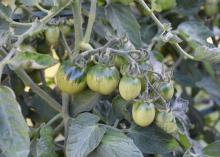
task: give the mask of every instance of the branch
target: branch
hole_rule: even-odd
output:
[[[74,2],[73,0],[72,7],[74,19],[74,25],[75,41],[75,46],[74,51],[77,55],[79,53],[80,49],[80,42],[81,44],[83,34],[82,29],[82,22],[81,7],[81,1],[79,0],[75,0]]]
[[[51,11],[44,8],[38,3],[36,3],[35,6],[40,10],[45,13],[50,14],[51,12]]]
[[[68,127],[69,113],[69,95],[65,93],[62,93],[62,110],[64,122],[64,136],[67,137],[68,131]],[[65,141],[65,146],[66,144],[66,139]]]
[[[57,111],[59,112],[63,111],[61,109],[61,105],[49,95],[43,90],[35,84],[32,80],[23,69],[18,69],[14,70],[15,72],[24,83],[26,85],[30,86],[32,90],[44,100],[48,103],[48,105]]]
[[[90,39],[93,26],[94,22],[95,22],[96,12],[96,4],[97,0],[91,0],[91,4],[88,23],[86,30],[85,35],[83,39],[83,42],[88,43]]]
[[[139,3],[147,12],[149,12],[151,17],[157,25],[158,27],[164,31],[166,31],[165,28],[166,28],[159,20],[155,15],[153,12],[148,6],[145,2],[144,0],[136,0],[138,4]],[[180,53],[181,53],[190,59],[192,59],[193,61],[194,57],[190,55],[180,47],[180,45],[176,42],[175,41],[174,45]]]

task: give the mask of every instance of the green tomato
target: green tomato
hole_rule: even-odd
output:
[[[218,0],[206,0],[205,4],[204,8],[205,6],[205,13],[209,16],[213,16],[217,14],[218,12],[219,7],[218,9],[219,5],[218,7]]]
[[[66,25],[60,25],[59,27],[61,31],[62,33],[63,31],[64,36],[70,35],[68,34],[72,31],[71,30],[70,26]]]
[[[163,112],[158,113],[156,117],[156,125],[166,132],[169,133],[175,133],[178,129],[177,125],[175,121],[175,118],[171,112],[161,111]]]
[[[18,51],[25,52],[36,52],[36,50],[32,45],[22,44],[21,44],[18,49],[20,50]]]
[[[59,68],[56,74],[55,79],[57,85],[60,90],[64,92],[69,94],[73,94],[81,92],[86,86],[86,70],[78,67],[74,65],[73,66],[70,62],[66,61],[67,62],[62,63]]]
[[[174,93],[174,88],[172,82],[166,83],[168,82],[164,82],[160,84],[160,90],[159,90],[161,95],[165,100],[169,100],[173,97]]]
[[[119,91],[121,96],[126,100],[131,100],[135,98],[140,94],[141,90],[141,81],[137,78],[135,78],[127,76],[123,76],[120,81],[119,86]]]
[[[153,0],[153,4],[156,11],[164,11],[169,10],[175,7],[176,5],[176,0]]]
[[[140,126],[143,127],[145,127],[151,124],[154,120],[155,116],[155,111],[156,113],[155,109],[154,104],[146,102],[137,102],[133,104],[132,111],[132,117],[135,123]]]
[[[117,87],[120,79],[120,75],[116,67],[112,66],[108,66],[96,65],[92,67],[91,68],[87,74],[87,83],[90,89],[94,91],[104,95],[108,95],[114,91]]]
[[[56,45],[57,44],[59,40],[60,32],[59,27],[55,26],[53,26],[49,27],[45,32],[45,36],[47,41],[50,45]]]
[[[126,59],[121,56],[115,55],[114,54],[112,61],[115,66],[120,69],[122,65],[127,64],[127,63]]]

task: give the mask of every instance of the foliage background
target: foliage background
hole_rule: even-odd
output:
[[[58,47],[45,49],[37,54],[29,56],[25,54],[13,57],[14,51],[21,43],[30,44],[36,48],[41,44],[42,35],[47,26],[64,24],[70,26],[71,30],[66,39],[72,50],[75,40],[72,20],[72,11],[68,1],[62,1],[42,0],[39,4],[52,11],[51,16],[47,16],[35,5],[39,2],[32,0],[1,1],[0,2],[0,56],[1,62],[0,72],[2,72],[0,94],[0,156],[7,157],[19,157],[29,156],[62,156],[65,150],[67,156],[78,157],[91,156],[96,157],[107,157],[113,154],[117,157],[156,156],[207,156],[220,157],[220,84],[219,80],[220,74],[219,68],[220,56],[220,13],[210,16],[206,15],[204,8],[205,0],[177,0],[176,7],[168,11],[154,12],[158,19],[164,24],[166,32],[163,32],[153,20],[149,13],[140,6],[137,1],[127,1],[113,0],[107,5],[103,6],[104,1],[98,1],[94,26],[90,40],[90,44],[95,48],[100,47],[112,39],[126,34],[129,40],[126,46],[125,44],[122,50],[145,48],[155,57],[150,58],[156,72],[162,73],[162,63],[173,70],[173,79],[175,83],[175,96],[172,101],[180,108],[179,116],[186,116],[182,111],[187,103],[189,109],[187,113],[192,125],[189,126],[189,133],[179,134],[178,138],[169,135],[153,125],[147,128],[140,128],[132,124],[130,130],[120,128],[123,132],[117,130],[113,127],[115,119],[119,118],[124,125],[130,117],[122,108],[114,108],[112,104],[101,101],[103,97],[96,93],[86,90],[76,96],[73,102],[69,104],[69,111],[72,118],[69,122],[68,128],[63,128],[63,123],[58,112],[62,98],[60,92],[54,85],[54,75],[58,66],[57,61],[64,58],[68,50],[60,39]],[[82,6],[83,28],[86,28],[90,7],[90,1],[84,0]],[[26,76],[23,70],[12,69],[13,67],[26,68],[31,62],[34,70],[28,71]],[[66,143],[66,149],[63,150],[64,140],[64,130],[68,130],[69,134]],[[174,43],[178,43],[187,53],[191,55],[194,59],[182,53]],[[54,122],[50,120],[55,116],[59,118]],[[114,110],[121,111],[119,115],[114,114]],[[184,99],[179,102],[175,101],[180,97]],[[97,124],[101,121],[109,125]],[[95,115],[84,111],[92,111]],[[151,7],[150,1],[145,2]],[[48,94],[53,98],[47,99]],[[46,92],[39,91],[39,87]],[[27,84],[23,85],[22,79]],[[32,78],[33,82],[27,79]],[[35,19],[40,17],[40,21]],[[51,107],[51,103],[56,105]]]

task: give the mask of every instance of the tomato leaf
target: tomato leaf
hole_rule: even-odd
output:
[[[193,48],[197,48],[198,45],[209,45],[206,40],[207,40],[208,37],[213,36],[213,34],[209,29],[209,28],[200,23],[196,21],[188,21],[180,24],[177,29],[179,33]]]
[[[37,3],[37,0],[17,0],[18,3],[28,6],[32,6]]]
[[[129,39],[137,48],[141,46],[141,39],[140,30],[140,26],[137,21],[133,14],[132,14],[131,10],[129,6],[125,6],[120,4],[112,4],[108,6],[106,10],[106,15],[110,22],[112,26],[117,32],[118,36],[122,36],[126,33]]]
[[[34,52],[21,52],[23,53],[18,53],[9,61],[9,65],[11,65],[16,68],[21,67],[25,69],[44,69],[52,66],[56,64],[58,62],[49,55],[47,54],[42,54]]]
[[[200,9],[202,5],[204,2],[204,0],[188,0],[190,1],[186,0],[177,0],[177,3],[176,12],[187,16],[192,16],[192,15],[197,13]]]
[[[70,104],[70,112],[72,116],[73,114],[73,116],[78,114],[78,113],[92,110],[92,109],[98,102],[98,101],[100,98],[101,97],[100,94],[99,94],[87,89],[83,91],[78,94],[74,95],[74,99],[72,104]]]
[[[220,84],[217,82],[216,82],[209,77],[204,77],[201,81],[197,83],[197,86],[204,89],[216,103],[216,104],[220,104],[220,94],[219,96],[220,90]]]
[[[131,116],[128,110],[128,107],[129,103],[122,98],[123,97],[118,96],[114,98],[112,103],[112,107],[113,113],[119,120],[124,119],[128,120],[129,121],[131,120]]]
[[[15,98],[14,92],[9,88],[6,86],[0,86],[0,145],[1,153],[8,157],[27,157],[29,153],[30,140],[29,137],[29,129],[19,109],[19,105]]]
[[[143,157],[143,155],[140,150],[136,147],[132,140],[125,135],[123,133],[110,130],[104,135],[104,136],[100,144],[96,150],[89,155],[89,157],[107,157],[111,156],[116,157]]]
[[[143,128],[136,126],[132,126],[128,136],[132,138],[135,144],[143,153],[154,154],[163,154],[171,152],[177,149],[178,149],[179,146],[176,140],[170,135],[166,133],[159,128],[154,125],[150,125],[149,127]]]
[[[43,124],[40,129],[40,138],[37,138],[36,141],[32,142],[34,143],[32,147],[32,151],[31,152],[33,156],[40,157],[57,157],[57,154],[55,152],[55,147],[53,139],[53,131],[51,127],[49,126],[45,126],[47,125]]]
[[[201,61],[207,61],[213,63],[219,63],[220,61],[220,48],[211,48],[204,46],[198,46],[195,51],[194,56],[196,60]]]
[[[210,144],[204,148],[203,147],[203,151],[204,155],[206,155],[210,157],[219,157],[220,153],[220,148],[219,150],[220,146],[220,141],[216,141]]]
[[[98,117],[92,114],[88,113],[84,113],[80,115],[75,119],[69,119],[68,124],[69,122],[68,129],[68,134],[66,148],[66,153],[67,157],[85,157],[97,147],[101,141],[105,133],[106,129],[106,128],[99,126],[97,123],[99,119]]]

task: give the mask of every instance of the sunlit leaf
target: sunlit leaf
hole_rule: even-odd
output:
[[[13,91],[9,88],[5,86],[0,86],[0,148],[3,154],[7,157],[27,157],[29,153],[30,142],[29,135],[29,129],[19,109],[19,105],[15,98]]]
[[[37,53],[35,52],[25,52],[21,53],[17,53],[10,61],[9,64],[16,68],[21,67],[25,69],[44,69],[52,66],[56,64],[58,62],[54,59],[50,56],[51,55]]]

